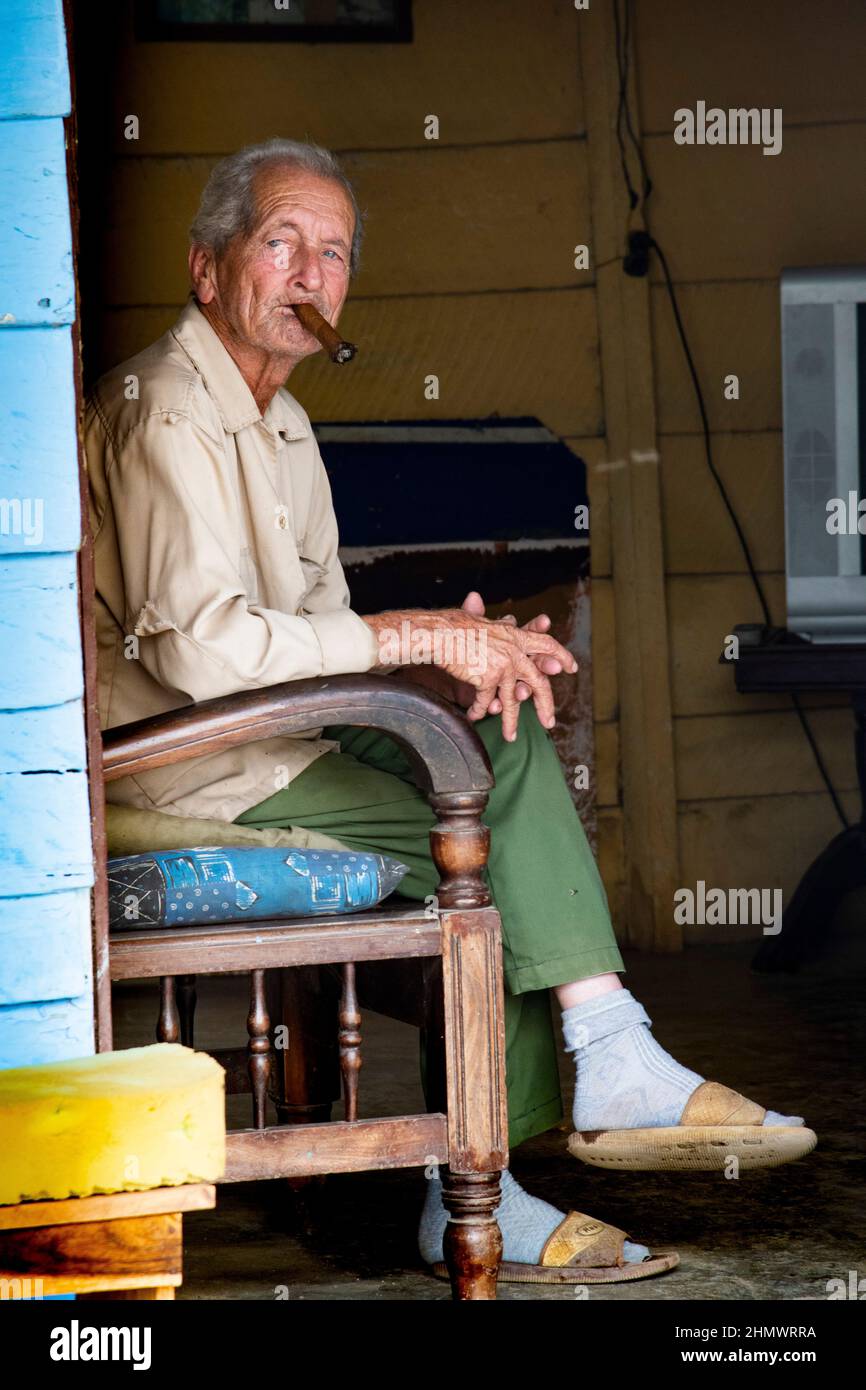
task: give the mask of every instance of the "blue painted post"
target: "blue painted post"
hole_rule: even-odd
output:
[[[72,328],[76,310],[63,117],[70,112],[68,60],[61,0],[0,0],[0,545],[0,1068],[86,1055],[94,1050],[89,903],[93,869],[86,769],[82,655],[79,629],[76,556],[81,536]]]

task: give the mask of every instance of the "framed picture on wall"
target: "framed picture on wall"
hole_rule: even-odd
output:
[[[136,0],[135,19],[136,38],[148,40],[264,41],[281,40],[304,42],[409,42],[412,38],[411,0]]]

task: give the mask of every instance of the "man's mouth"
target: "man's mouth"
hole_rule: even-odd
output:
[[[295,303],[311,303],[323,317],[327,318],[327,311],[312,301],[305,300],[281,303],[276,307],[285,312],[292,312]]]

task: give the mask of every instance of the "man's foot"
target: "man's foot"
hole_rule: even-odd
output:
[[[529,1195],[505,1169],[501,1177],[502,1200],[495,1213],[503,1238],[503,1259],[499,1278],[504,1282],[616,1282],[644,1277],[674,1267],[679,1261],[674,1254],[652,1255],[646,1246],[623,1240],[624,1232],[574,1212],[567,1215],[545,1201]],[[445,1275],[443,1239],[449,1215],[442,1201],[442,1183],[437,1177],[429,1180],[417,1241],[422,1258],[435,1274]]]
[[[628,1168],[721,1168],[733,1156],[747,1167],[774,1166],[801,1157],[816,1145],[816,1135],[804,1127],[802,1118],[770,1112],[723,1086],[710,1082],[676,1062],[657,1042],[650,1031],[651,1022],[642,1005],[626,990],[615,990],[565,1010],[562,1015],[566,1051],[573,1053],[577,1070],[573,1115],[575,1133],[568,1144],[572,1154],[598,1166]]]

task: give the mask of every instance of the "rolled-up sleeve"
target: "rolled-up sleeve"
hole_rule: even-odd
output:
[[[328,583],[308,596],[300,615],[251,604],[241,577],[238,538],[238,503],[223,445],[186,415],[160,411],[136,425],[117,450],[108,477],[126,593],[126,626],[138,639],[138,657],[145,669],[162,685],[196,701],[245,689],[316,676],[366,671],[377,661],[377,641],[370,627],[348,607],[348,594],[338,560]],[[336,522],[332,515],[334,559],[336,555]],[[319,519],[323,537],[327,538],[326,518]]]

